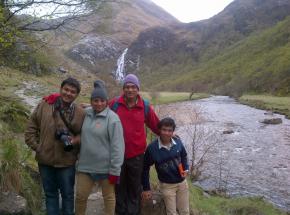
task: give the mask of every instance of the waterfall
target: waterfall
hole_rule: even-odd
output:
[[[125,56],[128,50],[128,48],[126,48],[118,59],[117,62],[117,68],[115,72],[115,79],[119,81],[122,81],[124,79],[125,75],[125,69],[124,71],[125,65]]]

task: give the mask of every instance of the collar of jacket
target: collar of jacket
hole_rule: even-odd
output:
[[[177,144],[176,143],[174,139],[172,137],[171,139],[171,143],[167,145],[164,145],[162,142],[160,137],[156,138],[158,139],[158,145],[159,149],[164,148],[169,149],[173,146]]]
[[[96,117],[100,116],[102,117],[106,117],[109,111],[109,107],[107,106],[102,112],[98,113],[97,113],[90,107],[86,109],[87,115],[89,115],[91,117]]]
[[[137,96],[137,102],[135,106],[133,107],[143,108],[144,106],[143,104],[143,100],[139,94]],[[117,102],[125,106],[127,106],[126,102],[124,98],[124,94],[122,94],[118,100]]]

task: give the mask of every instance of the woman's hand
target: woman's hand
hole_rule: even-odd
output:
[[[119,184],[120,178],[119,176],[111,175],[109,173],[108,179],[110,184]]]
[[[142,200],[150,200],[152,198],[152,194],[151,190],[147,191],[143,191],[141,195]]]

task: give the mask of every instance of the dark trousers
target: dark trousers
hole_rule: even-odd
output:
[[[116,186],[116,215],[139,215],[140,213],[141,192],[142,192],[141,184],[141,180],[143,168],[143,164],[144,154],[135,157],[124,160],[121,171],[120,180],[120,184]]]
[[[44,191],[46,200],[46,207],[47,215],[60,215],[58,214],[67,215],[74,215],[74,195],[75,173],[75,166],[60,168],[39,164],[39,170],[42,181]],[[60,213],[59,200],[59,190],[61,195],[62,201],[62,213]]]

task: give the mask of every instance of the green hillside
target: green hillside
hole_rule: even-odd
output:
[[[199,63],[196,67],[188,64],[182,65],[166,65],[162,70],[172,71],[170,80],[165,80],[168,76],[164,76],[164,81],[162,81],[162,71],[160,71],[160,77],[156,78],[158,82],[155,87],[158,89],[166,87],[166,89],[191,90],[197,91],[204,90],[222,94],[232,94],[236,95],[246,91],[263,92],[268,92],[279,95],[289,94],[290,74],[290,19],[289,16],[286,20],[279,23],[275,26],[259,33],[256,33],[237,43],[224,50],[223,53],[207,61]],[[147,79],[147,83],[152,81],[151,79]],[[181,69],[185,74],[180,73]]]

